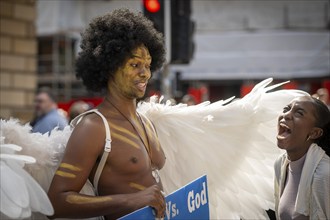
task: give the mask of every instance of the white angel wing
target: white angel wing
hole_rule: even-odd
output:
[[[46,194],[46,198],[42,198],[38,193],[42,189],[47,192],[56,171],[63,156],[67,142],[73,130],[69,125],[62,130],[53,129],[50,134],[31,133],[32,128],[28,125],[23,125],[19,124],[18,120],[11,119],[7,121],[3,120],[0,121],[1,141],[6,144],[6,148],[11,154],[4,154],[1,150],[1,172],[1,182],[1,213],[4,209],[8,212],[4,212],[8,217],[15,218],[46,219],[48,218],[40,213],[51,215],[54,214],[44,209],[50,203]],[[8,167],[2,161],[3,159],[25,160],[34,163],[26,164],[21,164],[18,170],[16,165],[14,172],[8,171]],[[80,192],[87,195],[95,195],[94,188],[88,180]],[[15,198],[15,202],[20,204],[24,208],[20,213],[12,203],[7,203],[8,198]],[[22,187],[15,191],[12,189],[18,188],[17,184],[9,184],[14,180],[18,182],[26,183],[26,188]],[[27,155],[27,156],[12,154],[16,150],[20,150],[21,154]],[[31,200],[25,200],[28,195]],[[2,206],[4,200],[7,206]],[[7,191],[3,198],[3,191]],[[40,202],[35,202],[38,198]],[[47,198],[48,203],[44,202]],[[33,212],[31,216],[31,211]]]
[[[52,206],[44,190],[39,185],[23,168],[25,164],[37,162],[34,158],[29,156],[16,154],[17,152],[22,150],[22,148],[16,145],[10,144],[0,144],[0,176],[1,174],[0,183],[1,205],[0,204],[1,219],[5,219],[9,218],[16,219],[21,219],[30,217],[33,212],[39,212],[48,215],[52,215],[54,211]]]
[[[219,101],[211,104],[207,102],[192,106],[188,106],[181,104],[175,106],[158,104],[153,98],[150,103],[140,103],[138,110],[149,118],[153,123],[157,131],[161,145],[165,152],[167,160],[165,166],[160,172],[164,186],[167,192],[171,192],[184,185],[203,174],[207,174],[208,178],[211,219],[255,219],[268,218],[264,210],[274,209],[273,194],[273,163],[280,153],[275,142],[277,117],[284,106],[290,102],[295,96],[308,95],[304,92],[295,90],[282,90],[266,93],[270,90],[280,85],[265,87],[272,82],[272,79],[267,79],[258,84],[250,93],[240,100],[233,100]]]
[[[65,148],[67,142],[72,130],[69,126],[65,127],[63,131],[55,129],[48,136],[48,133],[44,134],[38,133],[31,133],[31,128],[28,124],[24,125],[19,124],[19,121],[15,119],[11,119],[7,121],[3,120],[0,121],[1,129],[1,136],[5,137],[4,143],[9,144],[14,144],[22,147],[21,155],[22,154],[34,157],[36,159],[36,163],[30,165],[26,165],[24,168],[39,183],[43,189],[47,192],[55,172],[62,158]]]

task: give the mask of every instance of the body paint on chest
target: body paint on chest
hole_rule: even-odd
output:
[[[120,134],[114,132],[113,131],[111,135],[115,138],[116,138],[121,141],[126,143],[127,144],[131,145],[131,146],[136,148],[139,149],[141,148],[135,143],[135,142],[124,136]]]
[[[137,135],[127,129],[116,125],[110,122],[109,124],[111,128],[120,132],[126,134],[131,137],[137,139],[138,139]]]

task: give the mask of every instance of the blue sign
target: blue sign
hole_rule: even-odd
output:
[[[206,174],[169,195],[165,197],[166,203],[166,212],[164,220],[179,220],[188,219],[209,220],[209,204]],[[127,215],[118,220],[137,220],[135,219],[144,220],[154,220],[155,216],[151,207],[145,207]]]

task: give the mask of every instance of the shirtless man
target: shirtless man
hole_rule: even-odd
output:
[[[126,9],[118,9],[111,13],[94,19],[84,33],[81,46],[82,50],[79,55],[76,65],[77,76],[82,79],[84,84],[89,90],[97,92],[104,92],[105,96],[104,101],[96,108],[105,117],[111,129],[112,149],[108,156],[97,186],[98,196],[89,196],[79,193],[88,178],[92,182],[101,157],[104,151],[106,132],[102,118],[94,113],[86,115],[76,126],[68,142],[63,159],[52,181],[48,194],[56,212],[52,218],[64,217],[69,218],[83,218],[104,216],[108,219],[115,219],[145,206],[150,206],[155,209],[157,217],[163,217],[166,207],[162,189],[162,185],[156,171],[162,168],[165,162],[165,157],[159,143],[153,126],[148,119],[136,112],[136,100],[144,96],[147,84],[152,72],[160,68],[164,61],[165,53],[162,35],[155,30],[151,22],[141,15],[133,13]]]

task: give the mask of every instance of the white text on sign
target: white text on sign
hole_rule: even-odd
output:
[[[194,191],[193,190],[188,193],[187,203],[188,205],[188,209],[190,213],[194,212],[195,210],[200,208],[201,205],[205,205],[207,202],[206,189],[206,185],[204,181],[203,184],[202,182],[203,187],[202,191],[199,193],[194,193]]]
[[[170,219],[175,217],[179,214],[179,210],[176,208],[176,204],[174,203],[173,205],[171,201],[170,201],[166,203],[166,216],[168,220],[170,220]]]

